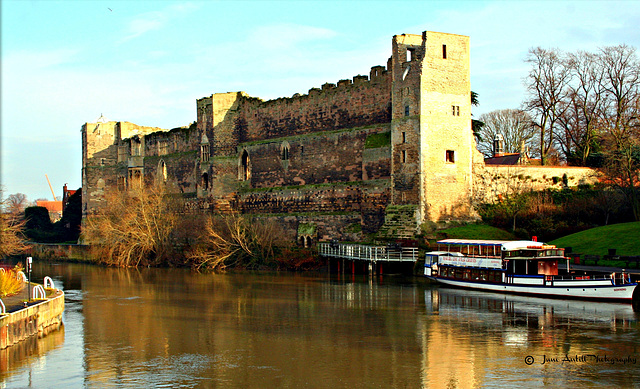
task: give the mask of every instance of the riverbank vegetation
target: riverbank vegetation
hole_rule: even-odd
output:
[[[512,204],[502,201],[478,205],[477,208],[484,222],[489,225],[510,231],[519,238],[528,239],[535,236],[544,241],[549,241],[581,231],[600,226],[634,221],[634,217],[631,204],[626,200],[626,196],[618,189],[606,186],[583,186],[578,188],[569,188],[561,190],[548,190],[537,192],[524,192],[513,195],[519,206],[518,212],[514,216]]]
[[[103,205],[98,213],[88,218],[83,233],[84,242],[91,246],[91,256],[104,265],[123,267],[154,266],[186,266],[199,270],[219,271],[229,267],[251,269],[293,269],[298,270],[317,267],[318,263],[311,251],[291,246],[291,240],[279,224],[267,218],[260,219],[234,213],[215,213],[205,214],[184,212],[183,206],[178,199],[168,195],[164,185],[132,188],[128,191],[107,194]]]

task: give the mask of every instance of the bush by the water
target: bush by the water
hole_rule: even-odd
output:
[[[127,191],[107,194],[106,200],[98,213],[88,218],[83,234],[85,242],[91,246],[93,258],[104,264],[122,267],[151,266],[187,266],[197,269],[221,270],[231,266],[254,269],[261,268],[300,268],[312,266],[301,260],[284,261],[280,258],[283,250],[289,249],[291,238],[286,236],[280,225],[267,219],[263,220],[235,213],[202,215],[202,214],[185,213],[179,200],[167,194],[163,184],[149,187],[131,188]]]

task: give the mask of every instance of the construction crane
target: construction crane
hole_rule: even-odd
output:
[[[53,196],[53,201],[57,201],[56,200],[55,194],[49,179],[47,174],[45,174],[45,176],[47,180],[49,186],[52,194]]]

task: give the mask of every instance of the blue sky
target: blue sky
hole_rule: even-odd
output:
[[[322,85],[369,72],[371,66],[387,64],[393,34],[439,31],[471,36],[471,89],[479,93],[481,106],[474,109],[474,116],[494,110],[519,107],[525,97],[523,83],[528,69],[523,61],[529,48],[538,46],[572,51],[583,50],[595,51],[599,47],[623,43],[640,48],[640,2],[634,1],[359,1],[201,1],[185,2],[163,1],[83,1],[1,0],[1,182],[6,194],[22,192],[31,200],[52,197],[44,174],[48,175],[58,197],[65,182],[72,190],[81,186],[81,124],[95,121],[102,113],[108,120],[127,121],[141,125],[173,128],[195,121],[195,99],[217,92],[240,91],[265,99],[290,96]]]

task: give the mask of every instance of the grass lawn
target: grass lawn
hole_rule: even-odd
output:
[[[494,227],[482,224],[468,224],[466,225],[442,230],[437,232],[445,234],[447,238],[472,239],[501,240],[514,240],[518,239],[514,235],[507,231]]]
[[[636,256],[640,256],[640,222],[634,222],[632,223],[624,223],[594,228],[560,238],[548,243],[561,247],[572,247],[574,253],[579,253],[585,255],[604,255],[608,254],[608,249],[617,249],[616,255]]]

